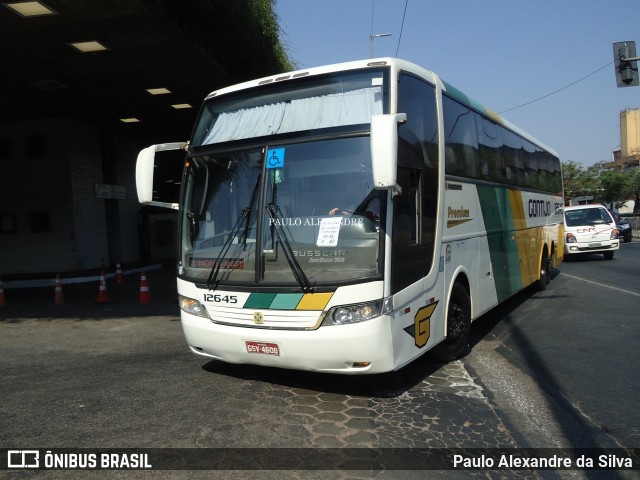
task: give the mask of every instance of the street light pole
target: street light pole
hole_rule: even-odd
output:
[[[372,33],[369,37],[370,43],[370,58],[373,58],[373,40],[376,38],[384,37],[388,37],[392,35],[391,33],[382,33],[384,34],[379,34],[373,35]]]

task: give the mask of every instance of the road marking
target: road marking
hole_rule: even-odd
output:
[[[570,278],[593,284],[602,287],[614,290],[635,296],[640,297],[640,293],[635,292],[620,288],[594,281],[585,279],[580,277],[567,274],[561,272],[561,275]]]

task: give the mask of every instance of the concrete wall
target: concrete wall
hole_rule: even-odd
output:
[[[140,208],[135,189],[135,161],[139,147],[129,140],[102,132],[97,128],[67,118],[0,124],[0,275],[27,273],[63,272],[96,268],[122,262],[134,262],[140,260],[139,219]],[[96,185],[117,185],[121,193],[124,186],[124,198],[97,198]]]
[[[95,185],[103,183],[100,140],[99,132],[95,129],[75,122],[67,121],[65,133],[65,152],[70,163],[70,175],[72,188],[74,228],[75,258],[75,269],[87,269],[109,264],[107,244],[107,230],[104,204],[106,200],[96,198],[96,189]]]
[[[34,121],[1,126],[0,136],[9,156],[0,160],[0,216],[3,220],[3,227],[0,236],[0,272],[7,273],[30,271],[52,271],[69,269],[75,267],[73,201],[69,160],[65,153],[63,135],[64,127],[58,121]]]

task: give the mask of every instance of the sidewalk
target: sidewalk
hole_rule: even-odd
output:
[[[19,321],[25,319],[94,319],[159,316],[174,316],[179,319],[179,310],[176,283],[176,268],[159,265],[150,265],[124,271],[123,282],[117,284],[114,272],[105,273],[108,301],[104,303],[97,303],[100,284],[100,274],[93,272],[82,274],[66,274],[61,280],[64,303],[55,304],[55,278],[37,278],[3,281],[4,293],[6,305],[0,305],[0,321]],[[142,270],[146,273],[151,299],[150,303],[140,304],[139,299]]]

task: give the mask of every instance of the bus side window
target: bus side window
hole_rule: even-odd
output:
[[[496,182],[505,182],[504,164],[501,155],[501,151],[502,142],[499,127],[491,121],[478,114],[476,116],[477,125],[476,123],[479,146],[479,158],[481,166],[481,175],[483,179]]]
[[[447,96],[443,96],[443,110],[446,148],[445,153],[446,166],[445,173],[449,175],[476,178],[480,176],[478,169],[478,144],[474,116],[474,112]]]

